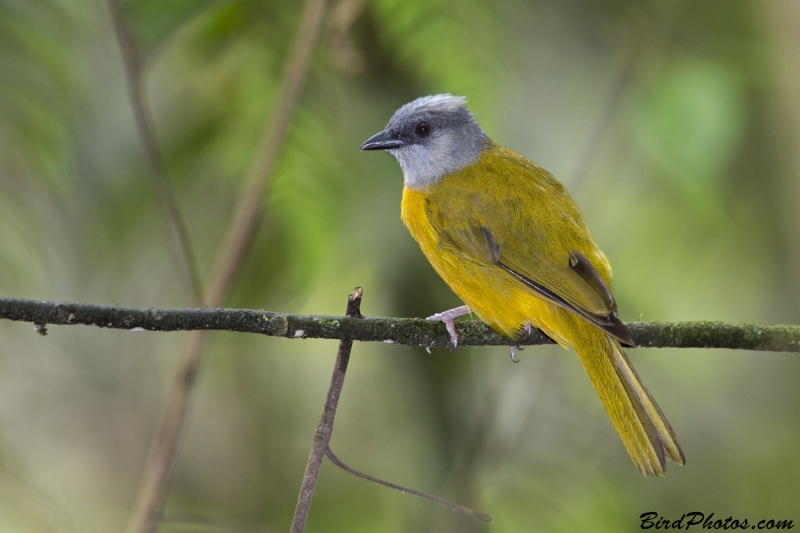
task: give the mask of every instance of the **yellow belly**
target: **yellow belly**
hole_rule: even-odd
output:
[[[452,252],[439,246],[439,239],[427,216],[425,191],[404,188],[401,214],[403,221],[433,267],[439,275],[465,304],[484,321],[499,333],[514,342],[523,336],[526,320],[565,347],[573,347],[573,337],[579,331],[595,329],[580,318],[534,295],[520,286],[519,282],[507,272],[496,266],[478,263],[463,254]]]

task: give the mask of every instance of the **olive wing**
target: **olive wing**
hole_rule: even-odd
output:
[[[598,269],[608,273],[607,264],[599,264],[597,257],[603,257],[593,242],[577,208],[564,187],[548,173],[528,160],[510,151],[502,150],[495,165],[470,175],[452,176],[453,182],[442,188],[447,193],[431,195],[427,203],[428,219],[436,231],[441,249],[466,255],[472,260],[504,270],[525,290],[584,318],[625,344],[634,345],[627,329],[617,317],[616,303]],[[599,265],[592,264],[591,256]]]

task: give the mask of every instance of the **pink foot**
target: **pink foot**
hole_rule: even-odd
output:
[[[469,308],[465,305],[435,314],[427,318],[427,320],[431,320],[440,321],[444,323],[450,336],[450,341],[452,346],[450,351],[452,352],[457,347],[458,341],[458,337],[455,326],[454,321],[455,318],[469,313]]]

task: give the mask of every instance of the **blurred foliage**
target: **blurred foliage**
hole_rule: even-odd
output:
[[[460,303],[433,272],[398,219],[402,174],[390,155],[358,152],[359,143],[383,127],[396,108],[419,95],[443,92],[466,95],[490,137],[547,167],[572,190],[596,239],[615,267],[616,295],[624,319],[800,322],[799,218],[800,80],[791,65],[800,44],[800,12],[790,0],[762,4],[743,0],[614,2],[341,0],[334,2],[274,178],[265,197],[265,218],[228,305],[294,312],[340,314],[354,285],[365,286],[365,315],[423,316]],[[673,350],[630,350],[632,359],[676,429],[689,461],[687,468],[672,467],[665,479],[645,480],[634,470],[576,359],[557,347],[527,349],[520,365],[509,364],[507,350],[463,348],[452,354],[385,345],[356,345],[332,446],[353,467],[475,507],[496,518],[490,527],[323,466],[308,531],[623,531],[639,529],[638,515],[651,510],[673,519],[694,510],[756,521],[769,518],[799,521],[800,361],[793,355]],[[133,123],[121,59],[105,1],[0,0],[0,295],[143,306],[182,306],[186,303]],[[42,339],[26,324],[0,323],[0,531],[120,531],[129,519],[144,460],[163,408],[184,336],[55,327]],[[206,281],[262,132],[273,111],[284,61],[297,26],[302,3],[247,0],[126,0],[122,10],[142,49],[158,139]],[[215,335],[180,450],[167,510],[229,518],[232,524],[266,524],[285,530],[288,526],[333,362],[336,343]],[[158,531],[208,531],[209,527],[165,524]],[[610,108],[619,79],[619,105]]]

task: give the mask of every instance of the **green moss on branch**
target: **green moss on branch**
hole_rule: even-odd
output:
[[[414,346],[448,347],[449,338],[443,324],[422,319],[398,318],[355,318],[319,315],[295,315],[259,310],[235,309],[157,309],[39,301],[20,299],[0,298],[0,318],[44,325],[66,325],[83,324],[115,329],[163,331],[216,330],[246,332],[290,338],[338,339],[393,343]],[[716,322],[650,323],[637,322],[628,324],[634,340],[640,347],[667,347],[682,348],[697,347],[800,352],[800,326],[745,324],[731,324]],[[507,341],[477,319],[457,323],[459,346],[483,346],[506,345]],[[536,331],[524,345],[548,344],[553,342],[540,332]]]

